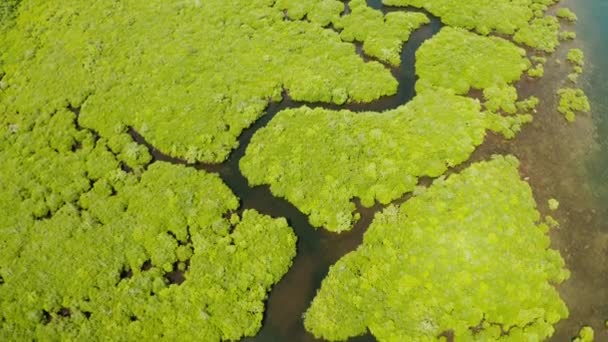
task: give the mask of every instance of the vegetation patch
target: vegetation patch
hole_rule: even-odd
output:
[[[590,105],[588,99],[586,95],[582,89],[572,88],[562,88],[557,91],[559,98],[558,111],[564,115],[567,121],[571,122],[575,120],[575,113],[578,112],[588,113],[590,110]]]
[[[516,158],[498,156],[489,161],[474,164],[459,174],[435,181],[431,187],[398,207],[392,205],[377,215],[365,235],[363,244],[333,265],[305,316],[305,327],[317,337],[332,340],[342,340],[365,333],[368,328],[378,340],[421,341],[435,340],[443,332],[452,331],[456,340],[542,340],[552,335],[554,324],[568,316],[568,310],[552,284],[561,283],[569,274],[559,253],[549,248],[548,227],[539,218],[530,187],[519,178]]]
[[[97,130],[103,137],[109,138],[131,125],[160,150],[170,155],[194,161],[222,162],[237,144],[237,136],[262,115],[269,101],[279,100],[284,89],[296,100],[341,103],[348,101],[368,102],[396,92],[398,81],[378,62],[365,63],[356,53],[353,45],[342,41],[336,32],[308,22],[284,20],[283,11],[263,0],[233,2],[216,0],[167,2],[162,0],[109,2],[57,1],[30,0],[22,3],[14,25],[1,35],[2,52],[1,61],[6,76],[2,81],[1,101],[20,113],[50,112],[67,106],[82,107],[80,122],[83,126]]]
[[[546,57],[538,56],[532,56],[531,59],[533,66],[527,72],[528,76],[534,78],[540,78],[544,76],[544,66],[547,61]]]
[[[344,2],[336,0],[275,0],[274,7],[283,11],[288,18],[292,20],[302,20],[306,19],[311,22],[316,23],[322,26],[326,26],[338,20],[341,14],[343,13],[345,6]]]
[[[526,25],[529,20],[533,17],[533,12],[529,5],[532,4],[530,0],[513,2],[515,1],[504,0],[488,2],[481,0],[476,0],[463,2],[458,0],[383,0],[383,4],[394,6],[413,6],[426,9],[433,14],[441,18],[442,21],[451,26],[460,27],[470,30],[474,30],[482,34],[486,34],[495,31],[506,34],[512,34],[518,29]]]
[[[35,115],[7,114],[0,117],[0,213],[0,322],[0,340],[143,340],[187,338],[209,340],[232,339],[254,335],[260,327],[267,292],[286,272],[295,254],[295,236],[284,219],[273,219],[251,210],[237,216],[238,200],[217,176],[189,168],[158,162],[148,165],[150,156],[127,137],[108,140],[97,137],[95,133],[75,126],[75,114],[67,109],[55,113]]]
[[[395,12],[389,13],[385,16],[382,12],[368,7],[365,0],[354,0],[349,2],[350,12],[335,22],[335,27],[341,29],[340,36],[344,41],[358,41],[363,42],[363,50],[367,55],[375,57],[382,61],[387,62],[394,66],[398,66],[401,61],[401,54],[403,43],[407,41],[412,31],[416,30],[421,26],[430,22],[429,18],[424,14],[416,12]]]
[[[578,18],[576,14],[570,9],[568,8],[562,7],[557,10],[556,15],[559,18],[564,19],[570,22],[576,22]]]
[[[559,32],[560,26],[557,18],[548,15],[542,17],[534,18],[528,25],[521,28],[513,37],[515,41],[538,49],[547,52],[554,52],[559,44]]]
[[[433,14],[440,17],[442,21],[451,26],[465,28],[469,30],[474,30],[483,35],[493,32],[514,36],[515,41],[548,52],[554,51],[559,43],[558,39],[559,23],[555,17],[545,15],[548,6],[556,2],[555,0],[528,0],[516,1],[504,0],[496,1],[474,0],[465,2],[457,0],[383,0],[384,4],[396,6],[408,6],[423,7]]]
[[[569,50],[567,56],[567,60],[575,66],[578,66],[582,68],[584,65],[584,54],[582,50],[578,48],[574,48]]]
[[[528,113],[536,106],[538,100],[518,101],[516,89],[507,84],[519,79],[530,64],[524,50],[501,38],[480,36],[465,30],[447,27],[420,47],[417,54],[416,68],[419,79],[416,86],[418,94],[411,102],[394,110],[378,113],[357,113],[304,108],[288,110],[278,114],[269,125],[255,134],[240,164],[241,170],[252,185],[269,184],[274,195],[286,198],[308,216],[312,225],[337,232],[348,230],[357,219],[353,199],[358,198],[364,206],[372,206],[376,201],[386,204],[413,190],[419,176],[435,177],[466,160],[477,146],[482,143],[487,128],[511,138],[532,118]],[[466,94],[471,88],[484,89],[486,111],[482,111],[478,102],[455,94]]]
[[[306,0],[302,1],[286,0],[277,0],[274,6],[284,10],[288,18],[292,20],[307,20],[325,27],[331,25],[333,29],[339,32],[342,40],[348,42],[362,42],[364,51],[367,55],[394,66],[399,66],[401,60],[400,56],[403,44],[408,41],[410,34],[419,27],[430,22],[429,18],[424,13],[402,11],[385,14],[368,6],[366,0],[353,0],[346,3],[334,0]]]
[[[594,340],[594,329],[589,326],[583,326],[580,330],[578,336],[572,340],[575,342],[593,342]]]
[[[237,146],[240,134],[263,115],[269,103],[281,101],[284,94],[299,102],[368,103],[397,92],[398,83],[383,62],[398,67],[402,48],[412,32],[430,21],[425,13],[401,11],[384,14],[361,0],[144,1],[8,0],[0,3],[0,278],[0,340],[236,340],[259,332],[268,291],[288,271],[296,251],[296,238],[286,220],[239,208],[239,200],[217,175],[154,160],[146,147],[135,142],[129,132],[137,131],[154,149],[189,162],[222,163]],[[274,195],[284,197],[309,217],[311,224],[337,233],[350,229],[359,218],[354,205],[388,204],[413,191],[416,196],[399,206],[391,205],[376,216],[360,247],[333,266],[305,317],[305,327],[318,337],[334,340],[359,335],[368,329],[380,340],[430,340],[452,330],[457,339],[543,340],[553,333],[553,324],[569,314],[553,286],[569,276],[558,253],[548,248],[547,227],[559,224],[548,215],[542,224],[529,188],[518,176],[516,158],[499,156],[445,179],[439,176],[468,159],[490,129],[510,139],[531,119],[539,99],[520,99],[513,83],[523,76],[542,77],[544,57],[531,57],[517,43],[545,52],[553,52],[561,39],[574,39],[574,32],[561,31],[557,17],[572,20],[572,13],[560,9],[555,17],[545,13],[554,0],[384,0],[387,5],[422,7],[448,25],[421,46],[416,56],[416,96],[408,103],[380,113],[302,107],[282,111],[253,136],[239,167],[252,185],[268,184]],[[561,88],[559,111],[572,121],[576,111],[589,111],[589,102],[581,89]],[[583,52],[574,48],[568,55],[576,77],[583,71]],[[378,61],[367,62],[358,55],[353,42],[362,42],[364,52]],[[416,185],[423,176],[439,177],[429,189]],[[473,89],[482,92],[478,100],[468,96]]]
[[[563,31],[559,33],[559,40],[572,40],[576,38],[576,32],[570,31]]]
[[[361,113],[303,108],[287,110],[278,114],[267,127],[260,130],[253,138],[239,167],[252,185],[269,184],[274,195],[284,197],[309,216],[311,225],[338,232],[349,229],[358,218],[351,213],[356,209],[352,199],[358,197],[364,206],[371,206],[377,201],[386,204],[413,190],[419,176],[439,176],[451,166],[455,166],[468,159],[474,148],[482,143],[486,129],[494,128],[508,132],[512,123],[509,118],[487,112],[481,112],[480,104],[475,100],[452,94],[446,90],[435,90],[419,94],[409,103],[394,110],[378,113],[371,112]]]
[[[467,94],[471,88],[482,89],[497,85],[502,86],[520,79],[522,73],[530,67],[530,62],[526,57],[525,50],[502,38],[481,36],[463,29],[448,27],[444,27],[437,35],[423,43],[416,54],[416,72],[419,78],[415,88],[419,92],[431,87],[440,87],[453,90],[458,94]]]

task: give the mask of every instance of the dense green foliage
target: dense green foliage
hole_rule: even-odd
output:
[[[382,0],[386,5],[423,7],[433,14],[438,16],[448,25],[474,30],[485,35],[493,31],[504,34],[513,35],[516,41],[545,51],[553,51],[558,44],[557,38],[559,27],[556,17],[543,16],[549,5],[553,4],[556,0],[520,0],[516,1],[506,0],[491,1],[479,0],[462,1],[458,0]]]
[[[350,201],[356,196],[364,206],[372,206],[376,200],[385,204],[413,190],[419,176],[438,176],[445,172],[447,167],[457,165],[466,160],[477,146],[482,143],[486,129],[491,128],[507,132],[513,123],[509,118],[481,111],[478,101],[455,95],[446,90],[436,90],[417,95],[411,102],[394,110],[378,113],[354,113],[347,111],[302,108],[283,111],[276,116],[268,126],[260,130],[253,138],[239,167],[252,185],[269,184],[274,195],[286,198],[309,216],[311,225],[338,232],[350,229],[355,218],[352,214],[356,206]]]
[[[364,206],[372,206],[376,201],[386,204],[411,191],[419,176],[439,176],[449,167],[463,162],[482,141],[487,129],[496,131],[511,139],[522,125],[533,120],[529,113],[537,106],[537,98],[518,102],[517,92],[509,83],[519,79],[530,64],[524,50],[501,38],[480,36],[463,30],[446,27],[434,37],[423,44],[417,52],[418,95],[407,105],[382,113],[356,113],[303,108],[284,111],[254,136],[239,167],[252,185],[269,184],[274,195],[284,197],[309,216],[311,225],[338,232],[350,229],[356,220],[353,198],[359,198]],[[452,94],[466,94],[471,88],[484,89],[484,112],[476,101]],[[502,116],[501,113],[517,115]]]
[[[548,227],[539,221],[530,187],[519,178],[516,159],[512,157],[496,157],[491,161],[474,164],[460,174],[437,180],[429,189],[398,207],[390,206],[377,216],[365,234],[363,244],[333,265],[305,316],[305,327],[316,336],[331,340],[340,340],[365,333],[367,328],[381,341],[433,341],[444,331],[452,330],[456,341],[480,340],[533,341],[543,340],[553,333],[552,325],[569,314],[552,283],[560,283],[569,276],[557,251],[549,249]]]
[[[276,0],[273,6],[278,9],[285,11],[288,18],[292,20],[302,20],[305,18],[314,23],[316,23],[322,26],[326,26],[339,19],[340,15],[344,10],[344,3],[337,0]]]
[[[548,206],[550,210],[557,210],[559,207],[559,201],[553,198],[552,198],[548,200]]]
[[[419,49],[416,55],[416,72],[419,77],[416,87],[417,92],[424,92],[428,89],[441,88],[451,89],[458,94],[467,94],[472,88],[482,90],[486,101],[484,105],[489,114],[501,112],[511,115],[519,111],[518,115],[505,118],[498,115],[487,115],[489,122],[488,128],[501,133],[508,138],[512,138],[520,129],[523,124],[530,122],[532,118],[529,114],[537,105],[538,99],[529,99],[517,102],[518,97],[516,89],[509,84],[519,80],[523,72],[530,68],[531,62],[526,57],[525,50],[502,38],[481,36],[462,29],[445,27],[434,37],[425,42]]]
[[[513,114],[517,112],[517,108],[516,103],[518,97],[516,88],[512,86],[494,86],[483,89],[483,95],[485,100],[484,104],[485,108],[493,112],[497,112],[502,111],[509,114]]]
[[[588,99],[586,95],[582,89],[572,88],[562,88],[557,91],[559,98],[558,111],[563,114],[568,121],[575,121],[575,112],[582,112],[586,113],[590,111],[590,105]]]
[[[529,77],[538,78],[544,76],[544,65],[547,61],[548,60],[544,57],[540,56],[533,56],[530,58],[534,66],[529,69],[528,69],[527,73]]]
[[[360,0],[345,2],[334,0],[162,1],[7,0],[0,2],[0,248],[0,340],[234,340],[255,334],[260,329],[267,292],[287,271],[295,254],[296,238],[285,219],[268,217],[250,209],[238,213],[239,201],[217,175],[153,160],[146,147],[135,143],[128,133],[131,126],[162,152],[194,162],[220,163],[234,149],[241,132],[263,114],[270,101],[279,101],[286,91],[293,100],[330,103],[369,102],[396,92],[398,84],[388,69],[378,62],[364,62],[351,42],[362,42],[366,55],[399,66],[401,49],[413,31],[430,20],[424,13],[394,12],[385,15]],[[316,335],[336,340],[363,333],[368,326],[380,340],[431,340],[450,328],[461,338],[494,339],[503,332],[505,340],[542,339],[552,333],[552,324],[568,314],[549,281],[560,282],[568,275],[558,254],[551,250],[528,186],[519,180],[514,159],[506,156],[472,166],[461,174],[437,180],[431,188],[416,187],[419,176],[437,177],[468,159],[490,129],[511,139],[531,117],[539,99],[520,99],[513,84],[527,69],[530,76],[542,76],[544,61],[535,60],[534,70],[523,49],[503,38],[482,36],[494,32],[513,36],[514,41],[549,52],[556,48],[559,38],[572,38],[566,31],[558,35],[559,21],[544,12],[555,0],[472,0],[385,0],[388,4],[422,6],[449,25],[420,48],[416,57],[417,94],[411,102],[383,113],[301,108],[283,111],[255,135],[239,167],[252,185],[269,184],[273,194],[291,200],[316,226],[339,232],[350,229],[356,220],[355,199],[368,207],[377,202],[387,204],[414,190],[417,196],[399,207],[390,206],[375,218],[362,246],[334,266],[306,317],[306,327]],[[560,89],[560,110],[569,118],[590,107],[581,89]],[[582,53],[572,52],[567,58],[582,72]],[[483,91],[483,102],[465,96],[472,88]]]
[[[415,86],[418,92],[430,87],[440,87],[453,90],[459,94],[466,94],[471,88],[482,89],[496,85],[501,86],[520,79],[523,72],[529,68],[530,63],[526,56],[525,50],[502,38],[481,36],[458,28],[445,27],[431,39],[427,40],[418,50],[416,56],[416,72],[420,79]]]
[[[525,100],[517,101],[518,97],[516,88],[512,86],[503,85],[501,86],[491,86],[483,90],[483,96],[486,101],[483,104],[491,124],[488,126],[491,130],[502,133],[506,138],[512,138],[521,130],[521,126],[532,121],[532,117],[531,113],[535,111],[540,99],[533,96]],[[496,114],[506,114],[510,116],[504,117]]]
[[[579,330],[579,334],[575,339],[574,337],[573,342],[593,342],[594,340],[594,329],[589,326],[584,326]]]
[[[539,99],[533,96],[525,100],[517,101],[518,99],[517,89],[512,86],[501,86],[494,86],[483,89],[483,96],[486,101],[484,103],[484,107],[491,112],[496,113],[516,114],[518,112],[522,114],[529,113],[535,110],[539,103]]]
[[[559,33],[559,39],[562,40],[572,40],[576,38],[576,32],[570,31],[563,31]]]
[[[581,49],[577,48],[573,48],[568,51],[567,56],[567,60],[575,66],[578,66],[582,68],[584,65],[584,53]],[[582,73],[582,69],[580,69],[581,71]]]
[[[13,111],[22,113],[51,112],[67,105],[83,106],[80,121],[83,126],[94,129],[108,139],[127,126],[133,126],[153,144],[166,153],[193,161],[221,162],[236,145],[238,135],[262,114],[270,99],[279,99],[284,88],[296,100],[342,103],[348,100],[368,102],[396,91],[397,83],[388,70],[376,62],[365,63],[355,52],[354,45],[342,42],[337,32],[303,21],[285,21],[281,9],[269,6],[266,0],[239,2],[215,0],[170,2],[160,0],[140,1],[31,0],[23,2],[14,26],[0,38],[3,49],[1,57],[6,75],[2,82],[1,98]]]
[[[534,18],[529,25],[523,27],[515,34],[513,38],[516,42],[525,44],[546,52],[553,52],[559,44],[559,30],[560,26],[557,18],[550,16],[545,16],[538,18]]]
[[[17,9],[19,4],[22,0],[2,0],[0,3],[0,28],[1,28],[10,20],[14,17],[16,9]]]
[[[515,1],[502,0],[489,2],[480,0],[467,1],[465,2],[457,0],[383,0],[383,4],[394,6],[409,6],[422,7],[442,19],[442,21],[451,26],[462,27],[471,30],[475,30],[483,34],[486,34],[494,30],[507,34],[513,34],[516,29],[526,25],[527,21],[532,18],[533,13],[526,3],[527,1]]]
[[[527,72],[528,76],[535,78],[539,78],[544,76],[544,65],[539,63],[540,64],[535,64],[534,67],[530,68]]]
[[[382,61],[387,62],[395,66],[399,65],[401,61],[400,57],[403,43],[407,41],[412,31],[418,28],[422,25],[430,22],[427,16],[421,13],[413,12],[397,12],[389,13],[385,16],[379,11],[368,7],[365,0],[351,0],[349,4],[351,12],[340,19],[335,21],[334,26],[339,29],[342,29],[340,36],[344,41],[358,41],[363,42],[363,50],[367,55],[375,57]]]
[[[353,0],[348,2],[349,12],[344,12],[345,3],[334,0],[278,0],[273,6],[285,10],[287,17],[293,20],[300,20],[305,18],[324,27],[332,24],[334,29],[340,32],[340,38],[344,41],[350,42],[357,41],[363,43],[363,51],[368,55],[395,66],[401,64],[400,56],[402,45],[409,39],[410,33],[422,25],[429,23],[428,17],[422,13],[412,12],[394,12],[385,14],[368,6],[366,0]]]
[[[255,334],[260,326],[267,291],[287,270],[295,253],[295,236],[284,219],[272,219],[252,211],[246,211],[240,216],[230,213],[238,208],[238,200],[218,177],[189,168],[162,163],[154,163],[146,167],[150,157],[145,149],[133,143],[127,135],[117,135],[109,140],[96,138],[93,132],[75,128],[75,115],[65,109],[54,113],[34,115],[4,113],[0,120],[0,226],[0,340],[154,340],[163,336],[168,339],[180,338],[215,341]],[[185,281],[179,286],[167,281],[176,270],[184,270]]]
[[[561,18],[571,22],[574,22],[578,20],[577,16],[573,11],[568,8],[559,8],[556,13],[557,18]]]

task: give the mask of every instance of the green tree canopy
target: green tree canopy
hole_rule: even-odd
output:
[[[380,341],[436,341],[443,332],[451,330],[456,340],[507,341],[542,340],[553,334],[553,324],[568,316],[568,311],[553,285],[562,282],[569,274],[558,252],[549,248],[548,227],[540,219],[530,187],[520,179],[517,171],[518,161],[513,157],[496,156],[490,161],[473,164],[462,172],[436,181],[426,191],[397,207],[391,206],[376,216],[365,234],[363,244],[333,265],[305,316],[305,327],[317,337],[332,340],[342,340],[365,333],[368,328]]]
[[[158,162],[148,165],[150,158],[146,150],[126,137],[108,140],[96,137],[90,130],[76,128],[74,113],[63,110],[51,114],[29,115],[17,114],[0,116],[0,213],[0,340],[145,340],[181,338],[214,341],[254,335],[260,328],[267,291],[287,270],[295,253],[295,237],[284,218],[274,219],[246,209],[241,216],[233,213],[239,206],[238,200],[217,176],[190,168]],[[180,272],[185,280],[179,286],[169,280]]]
[[[553,4],[558,0],[520,0],[516,1],[506,0],[496,0],[492,1],[478,0],[461,1],[457,0],[383,0],[383,4],[397,6],[412,6],[424,8],[441,19],[445,23],[451,26],[473,30],[485,36],[494,31],[502,34],[513,35],[516,41],[537,49],[552,52],[559,43],[558,39],[559,24],[555,17],[544,15],[549,6]]]
[[[1,101],[19,113],[52,112],[66,106],[82,107],[80,121],[83,126],[97,130],[103,137],[110,138],[125,125],[134,127],[159,149],[173,156],[208,162],[222,162],[236,145],[239,134],[261,116],[269,101],[280,99],[285,88],[295,100],[343,103],[348,101],[368,102],[396,92],[397,82],[387,70],[378,62],[365,63],[356,53],[353,45],[342,41],[336,32],[305,21],[286,21],[282,10],[265,0],[245,1],[138,1],[29,0],[22,3],[14,24],[1,35],[1,63],[6,75],[2,81]]]
[[[240,164],[241,170],[252,185],[269,184],[274,195],[284,197],[309,216],[311,225],[338,232],[350,229],[357,217],[352,214],[356,206],[351,201],[357,196],[365,206],[371,206],[376,201],[386,204],[413,190],[419,176],[436,177],[445,172],[448,167],[457,165],[468,159],[475,147],[481,144],[487,129],[493,129],[512,136],[513,120],[520,120],[519,115],[508,118],[488,112],[481,112],[480,104],[472,99],[452,94],[447,90],[438,89],[417,95],[411,102],[394,110],[381,113],[371,112],[360,113],[303,108],[287,110],[280,113],[265,127],[254,136]]]

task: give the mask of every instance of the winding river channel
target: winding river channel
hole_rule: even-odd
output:
[[[541,99],[540,110],[534,115],[534,122],[526,126],[514,140],[507,140],[491,133],[469,160],[458,169],[496,153],[513,154],[520,159],[522,176],[531,184],[542,215],[549,214],[546,203],[549,198],[556,197],[561,203],[559,212],[550,214],[561,222],[561,227],[550,232],[554,248],[560,249],[573,276],[558,288],[570,309],[571,317],[557,325],[553,341],[565,341],[576,335],[580,325],[592,325],[596,331],[596,339],[608,341],[604,320],[608,319],[608,223],[608,104],[605,92],[608,84],[608,45],[604,33],[608,33],[608,24],[600,13],[608,14],[608,3],[602,0],[564,1],[579,13],[578,41],[564,44],[545,66],[546,75],[541,81],[521,80],[517,85],[522,97],[534,95]],[[398,93],[368,104],[348,104],[341,106],[317,103],[301,103],[293,101],[285,93],[283,101],[270,104],[264,115],[241,135],[239,148],[233,151],[226,162],[218,165],[196,164],[189,166],[219,174],[222,179],[241,200],[241,210],[252,209],[276,217],[286,217],[298,237],[297,254],[292,267],[270,293],[262,329],[257,336],[245,341],[316,341],[304,328],[302,317],[331,265],[358,246],[375,213],[383,208],[378,205],[371,208],[357,207],[361,218],[352,230],[338,235],[314,228],[309,224],[306,216],[284,199],[274,197],[267,186],[250,187],[239,169],[239,163],[254,133],[267,124],[281,110],[303,106],[360,111],[382,111],[395,108],[408,102],[415,96],[415,53],[420,45],[439,31],[442,25],[438,18],[431,16],[431,23],[415,31],[403,48],[400,67],[390,69],[399,82]],[[568,124],[556,110],[555,90],[563,81],[568,68],[563,62],[567,49],[580,44],[590,58],[583,83],[591,99],[593,110],[592,115],[579,115],[573,124]],[[131,130],[134,139],[147,146],[155,159],[186,165],[185,161],[164,155],[149,144],[136,132]],[[382,6],[381,1],[372,0],[369,5],[385,12],[403,9]],[[350,341],[374,341],[372,335],[364,335]],[[361,53],[361,44],[355,44],[357,51],[367,60]],[[420,179],[428,183],[430,179]]]
[[[188,164],[185,160],[174,158],[162,153],[149,143],[137,132],[131,129],[129,134],[139,143],[147,146],[155,160],[187,165],[205,171],[218,173],[224,182],[241,201],[240,211],[247,209],[255,209],[260,212],[275,217],[285,217],[298,237],[297,254],[289,271],[271,291],[268,300],[262,329],[258,335],[244,341],[315,341],[314,337],[305,331],[302,316],[318,290],[331,265],[361,244],[364,232],[371,222],[374,214],[383,208],[380,204],[368,209],[357,204],[357,209],[361,218],[351,231],[340,234],[330,233],[322,229],[316,229],[308,223],[308,217],[286,200],[272,195],[268,186],[250,187],[247,180],[240,172],[239,164],[254,133],[269,123],[276,114],[285,109],[304,106],[319,107],[336,110],[347,109],[357,112],[366,111],[383,111],[396,108],[410,101],[415,95],[415,54],[422,43],[436,34],[443,26],[438,18],[426,13],[431,19],[430,23],[415,31],[402,49],[400,67],[390,69],[399,83],[397,93],[370,103],[351,103],[340,106],[326,103],[305,103],[293,101],[286,92],[281,102],[271,103],[263,116],[239,136],[239,147],[233,151],[224,163],[215,165],[205,164]],[[365,335],[351,340],[356,341],[375,341],[372,335]],[[356,43],[355,48],[364,60],[370,59],[361,52],[361,44]],[[386,9],[377,2],[369,3],[374,7],[386,11],[398,8]]]

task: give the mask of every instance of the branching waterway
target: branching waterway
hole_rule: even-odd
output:
[[[581,324],[595,324],[588,319],[598,315],[598,303],[605,302],[606,291],[600,291],[603,282],[594,281],[601,269],[590,264],[589,257],[602,257],[595,230],[599,224],[597,215],[593,215],[596,205],[587,203],[588,199],[576,189],[581,173],[569,165],[580,163],[589,147],[593,131],[591,120],[580,117],[574,126],[568,124],[553,110],[556,106],[554,92],[564,68],[557,62],[569,47],[566,43],[547,64],[546,77],[539,82],[524,79],[516,84],[521,97],[535,95],[541,99],[541,106],[532,124],[526,125],[516,139],[508,141],[494,134],[488,134],[485,141],[465,163],[448,172],[458,171],[473,162],[486,159],[492,153],[513,154],[520,158],[522,176],[530,183],[541,212],[547,215],[546,200],[556,196],[562,204],[559,213],[552,213],[562,224],[563,228],[552,233],[553,245],[560,250],[573,274],[573,278],[559,288],[567,303],[573,317],[558,325],[554,340],[564,340],[574,335]],[[390,69],[399,83],[397,94],[369,103],[349,103],[342,106],[324,103],[305,103],[293,101],[285,91],[282,102],[270,103],[264,115],[240,135],[238,147],[224,163],[215,165],[205,164],[189,164],[184,160],[171,157],[159,151],[131,128],[130,133],[137,142],[147,146],[154,159],[188,166],[218,174],[241,201],[240,210],[255,209],[264,214],[286,218],[298,237],[297,254],[289,271],[271,291],[268,300],[262,329],[256,336],[245,341],[315,341],[314,337],[305,331],[302,318],[332,264],[359,245],[375,213],[383,209],[380,204],[368,209],[355,203],[361,218],[350,232],[335,234],[310,226],[307,216],[286,200],[272,195],[268,186],[250,187],[246,179],[240,172],[239,165],[253,135],[271,121],[276,114],[285,109],[307,106],[336,110],[347,109],[354,111],[383,111],[396,108],[410,101],[415,96],[415,54],[420,45],[439,31],[442,25],[439,19],[425,12],[431,19],[431,23],[415,31],[402,50],[400,67]],[[405,9],[385,6],[378,0],[368,0],[368,5],[385,13]],[[362,44],[356,42],[355,47],[364,60],[375,60],[362,53]],[[350,340],[355,341],[374,341],[370,334]],[[427,186],[431,180],[422,178],[419,183]],[[402,202],[410,196],[406,195],[396,202]],[[575,289],[588,289],[582,292]],[[404,10],[420,10],[409,8]]]
[[[276,114],[285,109],[307,106],[313,108],[317,107],[335,110],[346,109],[357,112],[368,111],[375,111],[379,112],[396,108],[410,101],[415,95],[415,54],[423,42],[436,34],[443,26],[438,18],[426,13],[432,21],[413,33],[402,49],[400,66],[390,70],[399,83],[397,93],[370,103],[348,103],[344,105],[321,103],[306,103],[293,101],[285,91],[281,102],[270,103],[263,116],[239,136],[239,147],[232,152],[227,160],[221,164],[188,163],[184,160],[166,155],[147,142],[142,135],[130,128],[129,132],[135,141],[146,146],[155,160],[185,165],[209,172],[217,173],[241,201],[240,211],[247,209],[254,209],[264,214],[286,218],[298,237],[297,254],[289,271],[271,291],[268,300],[262,330],[253,338],[245,339],[251,341],[307,341],[316,340],[304,329],[302,317],[317,291],[330,266],[347,253],[353,250],[362,242],[363,234],[371,222],[375,213],[381,210],[384,206],[376,205],[370,208],[363,207],[355,200],[361,218],[351,231],[340,234],[330,233],[322,229],[316,229],[309,224],[307,216],[286,200],[273,196],[268,186],[260,186],[250,187],[247,180],[240,172],[239,163],[245,152],[253,135],[271,121]],[[351,340],[362,341],[374,341],[373,335],[367,335]],[[362,52],[359,43],[355,43],[362,58],[369,60]]]
[[[564,41],[554,55],[526,47],[529,58],[544,65],[545,77],[537,79],[530,72],[510,87],[525,67],[523,51],[510,44],[504,51],[493,43],[485,53],[474,40],[487,38],[453,27],[443,29],[440,20],[422,9],[385,6],[378,0],[358,2],[343,0],[329,13],[300,12],[299,4],[275,3],[258,13],[258,3],[170,4],[127,11],[119,3],[63,10],[60,1],[29,2],[6,27],[8,50],[2,60],[7,76],[0,69],[0,80],[6,113],[5,168],[6,245],[0,277],[0,286],[7,300],[0,337],[24,336],[31,339],[62,336],[187,336],[232,339],[255,333],[264,311],[262,330],[245,341],[317,341],[304,327],[324,336],[328,317],[338,317],[338,329],[351,317],[388,308],[375,297],[380,282],[394,285],[390,292],[412,284],[397,271],[416,271],[416,266],[403,268],[406,255],[386,247],[395,232],[407,234],[396,238],[432,264],[437,238],[450,250],[462,235],[460,223],[450,225],[452,213],[467,217],[472,202],[477,217],[485,217],[484,205],[497,203],[471,234],[475,239],[504,224],[499,213],[508,209],[503,173],[486,174],[488,182],[472,189],[466,182],[440,196],[431,192],[446,183],[430,177],[418,177],[418,186],[437,185],[424,195],[405,194],[391,203],[433,210],[420,200],[447,205],[450,221],[427,210],[394,217],[400,222],[428,227],[412,241],[400,224],[369,228],[374,216],[386,208],[372,200],[392,198],[412,188],[403,173],[447,153],[448,165],[462,164],[425,174],[449,176],[495,154],[515,155],[520,162],[519,176],[531,186],[540,215],[537,220],[527,188],[510,164],[509,178],[518,183],[526,205],[527,221],[551,222],[551,248],[559,250],[573,276],[556,286],[571,315],[551,305],[544,316],[537,290],[519,298],[546,318],[519,324],[518,317],[495,323],[469,304],[470,285],[451,298],[465,297],[454,310],[469,323],[454,332],[447,331],[453,322],[435,323],[432,314],[414,321],[428,336],[440,334],[452,342],[454,333],[481,332],[484,320],[509,335],[512,328],[544,328],[558,318],[553,341],[571,340],[583,324],[594,327],[597,340],[608,340],[605,322],[608,317],[608,206],[607,122],[593,120],[608,109],[604,88],[608,78],[608,64],[596,62],[608,53],[604,41]],[[545,234],[529,227],[502,240],[487,236],[505,248],[505,254],[442,258],[468,267],[483,259],[488,267],[470,269],[473,276],[509,263],[510,246],[528,255],[527,242],[546,248],[545,240],[527,237],[525,233]],[[362,277],[366,290],[357,295],[348,279],[328,275],[329,269],[348,253],[360,247],[367,230],[365,249],[375,240],[387,244],[377,247],[365,267],[373,277]],[[576,83],[591,93],[593,117],[579,112],[570,124],[556,110],[556,89]],[[485,112],[458,110],[445,92],[416,94],[416,70],[421,76],[419,87],[461,88],[470,98],[481,100]],[[502,116],[494,100],[513,95],[538,97],[541,105],[530,115]],[[530,259],[518,274],[535,276],[517,278],[525,291],[528,280],[540,280],[556,304],[562,305],[543,277],[562,265],[544,268],[546,259]],[[446,287],[435,286],[435,292],[400,302],[408,324],[409,310],[430,305],[444,311],[451,303],[435,303]],[[571,65],[566,60],[569,49],[576,47],[593,53],[580,82],[568,82],[566,74],[582,64],[582,52]],[[392,336],[375,329],[395,317],[392,311],[361,318],[380,339]],[[319,226],[346,228],[351,209],[357,211],[355,227],[338,235],[309,224],[309,209]],[[296,206],[272,192],[278,181],[307,190],[303,195],[283,192]],[[578,26],[561,19],[559,24],[569,38],[578,27],[586,38],[601,25]],[[431,285],[457,284],[459,279],[437,267]],[[585,22],[608,8],[591,0],[580,18]],[[201,236],[190,230],[213,220],[217,236]],[[475,28],[454,21],[429,3],[425,4],[452,25],[485,31],[481,19]],[[303,320],[324,279],[338,285],[339,296],[324,288]],[[310,196],[342,190],[327,184],[345,184],[356,189],[341,196]],[[508,292],[494,292],[493,303],[514,303]],[[355,300],[351,310],[344,306],[331,302],[343,295]],[[353,102],[342,105],[295,101],[301,99],[343,102],[349,96]],[[41,38],[28,34],[32,26],[54,33]],[[462,210],[449,207],[454,193],[468,195],[458,203]],[[233,292],[207,286],[227,279]],[[293,234],[284,222],[266,216],[285,218],[298,238],[296,255]],[[428,16],[416,14],[380,16],[394,11],[418,11]],[[395,326],[407,334],[418,329],[411,324]],[[178,203],[167,211],[153,212],[167,202]],[[510,140],[489,130],[519,134]],[[211,203],[195,213],[193,206],[207,199]],[[451,152],[463,142],[474,141],[470,148]],[[395,178],[381,184],[374,181],[388,173]],[[512,289],[512,272],[500,275]],[[434,228],[457,227],[452,236]],[[369,333],[350,341],[374,341]],[[440,153],[429,152],[429,142],[435,141]],[[507,24],[521,13],[502,18],[496,20]],[[543,37],[532,37],[533,46],[540,48]],[[319,207],[330,219],[316,220]],[[480,103],[458,97],[476,109]],[[221,264],[212,278],[206,270]],[[256,26],[260,19],[269,20],[262,30]],[[523,44],[519,38],[490,33]],[[412,217],[432,219],[422,222],[408,222]],[[474,2],[465,12],[479,13]],[[547,14],[556,14],[558,5],[549,7]],[[280,102],[275,90],[284,84]],[[188,162],[197,158],[218,164]],[[366,332],[363,326],[347,336]],[[338,124],[332,114],[346,117]],[[232,211],[243,214],[239,224]],[[312,198],[313,206],[298,200]],[[497,11],[486,3],[486,13]],[[477,238],[471,248],[479,253]],[[110,13],[107,20],[95,13]],[[530,24],[523,20],[518,31]],[[87,272],[100,266],[103,272]],[[389,209],[385,218],[397,214]],[[315,308],[338,308],[326,312]],[[200,113],[198,120],[187,113]],[[331,183],[330,174],[341,182]]]

